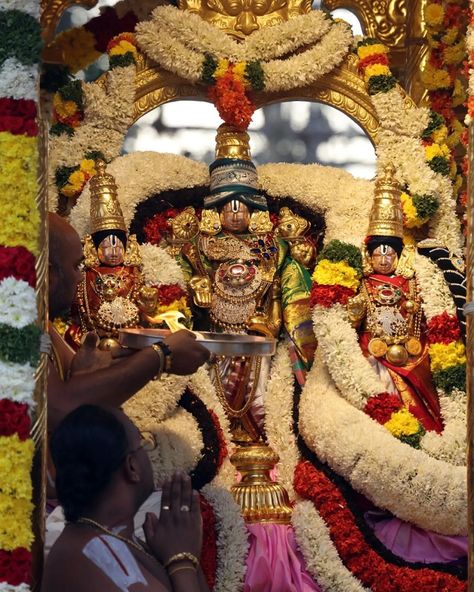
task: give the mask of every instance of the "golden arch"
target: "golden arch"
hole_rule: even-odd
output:
[[[370,96],[366,90],[364,82],[357,72],[357,58],[352,54],[347,56],[341,65],[311,85],[301,88],[279,93],[256,93],[254,99],[258,108],[274,103],[291,100],[302,100],[318,102],[337,108],[358,123],[375,145],[380,123]],[[133,110],[134,121],[156,108],[170,101],[187,99],[208,100],[204,86],[196,86],[175,75],[165,71],[141,55],[137,63],[136,94]],[[415,104],[400,86],[399,89],[408,105]]]

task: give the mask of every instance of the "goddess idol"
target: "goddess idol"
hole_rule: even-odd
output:
[[[442,431],[439,401],[431,375],[425,319],[422,311],[420,290],[414,270],[414,246],[403,246],[403,218],[399,191],[394,181],[392,168],[387,168],[384,175],[377,180],[375,196],[367,236],[363,250],[364,271],[359,294],[348,302],[349,318],[359,331],[359,343],[362,351],[376,371],[386,388],[386,392],[397,395],[402,403],[419,421],[424,430]]]
[[[84,334],[89,331],[96,331],[100,338],[99,349],[109,349],[119,344],[117,338],[119,329],[147,325],[149,316],[156,314],[158,306],[158,297],[157,290],[146,283],[142,271],[143,263],[136,237],[128,233],[118,198],[115,180],[106,170],[106,164],[100,160],[97,164],[97,174],[90,180],[90,233],[83,238],[84,265],[85,269],[83,279],[79,285],[72,311],[72,316],[75,322],[67,329],[66,338],[73,346],[78,347]]]

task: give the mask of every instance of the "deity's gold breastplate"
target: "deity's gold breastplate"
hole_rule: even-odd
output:
[[[277,248],[272,235],[238,237],[231,235],[225,235],[218,237],[201,237],[199,245],[201,251],[211,263],[213,268],[213,292],[210,312],[211,320],[222,330],[233,332],[242,332],[246,330],[246,323],[261,305],[263,298],[274,277],[277,263]]]
[[[415,279],[409,281],[409,290],[407,294],[402,288],[387,282],[363,282],[363,293],[366,299],[368,315],[366,325],[371,337],[368,346],[369,353],[377,358],[384,358],[390,363],[396,366],[403,366],[409,361],[410,357],[418,357],[422,351],[420,338],[421,308]]]
[[[122,266],[118,268],[110,268],[90,269],[86,271],[83,281],[79,289],[78,300],[78,306],[83,329],[88,330],[92,329],[109,334],[115,334],[119,329],[136,326],[139,322],[139,309],[134,301],[140,281],[138,268]]]

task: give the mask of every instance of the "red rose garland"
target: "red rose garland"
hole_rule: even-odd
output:
[[[393,413],[399,410],[404,406],[398,395],[386,393],[382,393],[380,394],[369,398],[364,408],[364,412],[376,421],[382,425],[389,421]]]
[[[30,578],[31,560],[31,552],[23,548],[18,548],[10,552],[2,550],[0,550],[0,582],[5,582],[12,586],[18,586],[25,582],[29,582]]]

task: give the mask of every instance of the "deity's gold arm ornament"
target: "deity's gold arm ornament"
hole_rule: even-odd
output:
[[[267,302],[263,313],[252,316],[247,323],[248,330],[260,333],[267,337],[278,337],[282,323],[281,287],[279,278],[275,278],[271,285],[267,295]]]

